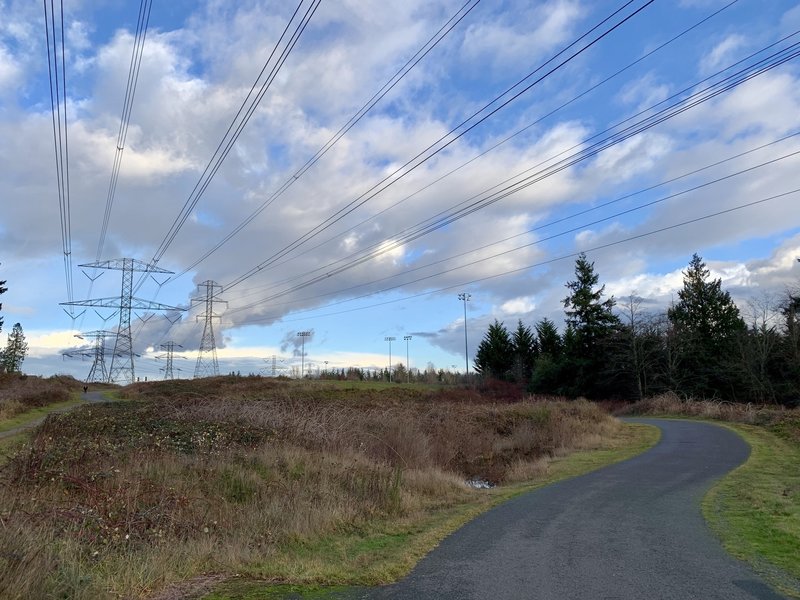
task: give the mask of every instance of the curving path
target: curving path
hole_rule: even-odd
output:
[[[0,439],[12,436],[40,425],[46,418],[50,414],[55,414],[68,412],[84,404],[77,404],[72,406],[53,411],[39,418],[27,422],[15,428],[0,432]],[[100,403],[112,401],[102,392],[96,391],[90,391],[81,395],[82,398],[89,403]]]
[[[746,460],[750,449],[740,437],[722,427],[696,422],[649,419],[634,420],[659,426],[663,438],[654,448],[630,460],[522,495],[489,511],[452,534],[416,566],[407,578],[388,587],[354,592],[351,598],[378,600],[395,599],[502,600],[690,600],[775,600],[784,598],[773,591],[744,564],[728,556],[702,519],[700,501],[713,482]]]

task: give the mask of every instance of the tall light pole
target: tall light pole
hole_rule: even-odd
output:
[[[389,382],[393,381],[392,380],[392,365],[391,342],[396,340],[396,338],[392,336],[387,336],[384,340],[389,342]]]
[[[302,342],[301,357],[301,369],[300,376],[302,380],[304,373],[304,348],[305,338],[311,336],[311,331],[302,331],[297,333],[297,337],[301,337]]]
[[[410,335],[406,335],[405,334],[404,339],[406,341],[407,353],[407,362],[406,366],[407,376],[407,383],[410,383],[410,379],[409,356],[409,342],[412,338],[414,336]]]
[[[469,377],[469,355],[468,351],[467,330],[467,303],[471,298],[471,294],[467,293],[458,293],[458,299],[463,301],[464,311],[464,326],[465,348],[465,377]]]

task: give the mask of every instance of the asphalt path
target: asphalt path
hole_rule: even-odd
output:
[[[659,426],[663,437],[655,447],[633,459],[527,493],[490,510],[452,534],[416,566],[409,576],[394,585],[353,592],[352,598],[368,600],[488,599],[529,600],[690,600],[776,600],[784,597],[773,591],[743,563],[727,555],[702,518],[700,501],[713,482],[748,459],[749,447],[740,437],[725,428],[697,422],[650,419],[634,420]]]
[[[55,414],[67,412],[84,405],[82,404],[75,405],[53,411],[41,417],[23,424],[15,428],[0,432],[0,439],[12,436],[40,425],[46,418],[50,414]],[[95,391],[91,391],[82,394],[82,398],[88,403],[101,403],[111,401],[103,392]]]

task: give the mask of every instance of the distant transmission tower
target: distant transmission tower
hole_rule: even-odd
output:
[[[93,338],[93,345],[91,349],[86,348],[64,352],[64,356],[70,357],[93,358],[93,362],[88,375],[85,380],[87,383],[104,382],[108,381],[108,374],[105,362],[105,338],[115,335],[115,331],[97,330],[78,334],[74,337],[81,339]]]
[[[104,298],[61,303],[63,305],[114,308],[119,309],[120,320],[118,326],[110,371],[108,377],[108,382],[123,381],[131,384],[135,381],[134,358],[130,321],[132,310],[163,311],[175,311],[186,310],[159,303],[133,297],[133,273],[138,272],[171,274],[171,272],[132,258],[123,258],[80,265],[82,267],[122,270],[122,282],[120,297]]]
[[[227,303],[217,297],[222,291],[222,286],[211,280],[207,280],[197,286],[200,291],[205,287],[205,295],[198,298],[193,298],[193,303],[204,303],[205,309],[204,313],[197,316],[197,320],[204,319],[204,328],[194,374],[194,378],[210,377],[219,375],[219,370],[213,326],[214,319],[221,319],[214,311],[214,303]]]
[[[166,358],[166,366],[161,369],[165,372],[164,380],[170,380],[174,379],[173,370],[174,349],[184,347],[172,341],[169,341],[159,346],[167,353],[163,356],[159,356],[158,358]]]

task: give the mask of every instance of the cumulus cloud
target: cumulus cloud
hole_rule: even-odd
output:
[[[436,302],[468,287],[474,296],[466,326],[473,341],[494,316],[557,319],[574,258],[550,261],[797,187],[798,160],[786,159],[742,177],[638,210],[640,204],[798,149],[796,138],[702,173],[626,198],[631,193],[788,134],[800,125],[800,82],[793,66],[772,72],[582,162],[540,178],[541,173],[588,145],[597,132],[697,77],[696,68],[717,69],[750,43],[732,27],[699,31],[697,40],[625,73],[574,104],[565,103],[643,53],[663,24],[645,10],[637,20],[642,28],[609,38],[406,176],[390,174],[572,38],[603,11],[594,5],[572,1],[483,3],[315,165],[298,177],[299,170],[457,9],[461,3],[396,2],[388,5],[341,0],[324,3],[160,263],[180,276],[137,281],[137,295],[189,308],[198,283],[211,279],[224,287],[218,342],[224,360],[250,357],[253,367],[273,352],[299,357],[301,341],[285,319],[301,319],[324,306],[329,314],[380,301],[432,293],[429,326],[413,334],[453,355],[463,353],[463,320],[437,311]],[[181,23],[154,22],[148,35],[103,258],[134,256],[146,260],[154,254],[193,190],[289,16],[289,6],[267,2],[228,3],[215,0],[197,4]],[[0,137],[15,143],[0,145],[0,197],[7,198],[0,233],[9,280],[30,293],[5,304],[56,323],[64,293],[52,139],[45,72],[28,58],[41,50],[34,26],[41,15],[16,2],[0,26]],[[68,20],[68,53],[74,78],[69,103],[73,258],[76,264],[94,261],[104,212],[134,34],[125,27],[101,31],[89,5],[77,7]],[[791,211],[797,198],[786,198],[596,252],[609,292],[664,299],[679,281],[681,267],[695,249],[706,255],[747,240],[794,235]],[[191,349],[199,344],[203,324],[196,304],[178,320],[133,318],[138,352],[172,339]],[[784,286],[787,274],[772,262],[712,263],[736,289]],[[78,295],[112,298],[120,295],[120,272],[108,272],[91,285],[76,269]],[[371,349],[352,354],[330,346],[327,353],[381,365]],[[359,334],[367,328],[354,312],[333,318]],[[696,20],[697,10],[675,9],[680,28]],[[272,328],[261,346],[253,343],[252,328]],[[327,343],[324,326],[314,323],[316,347]],[[613,209],[584,212],[621,197]],[[382,311],[384,315],[412,305],[400,302]],[[512,186],[537,179],[509,196]],[[392,185],[376,194],[388,175]]]

